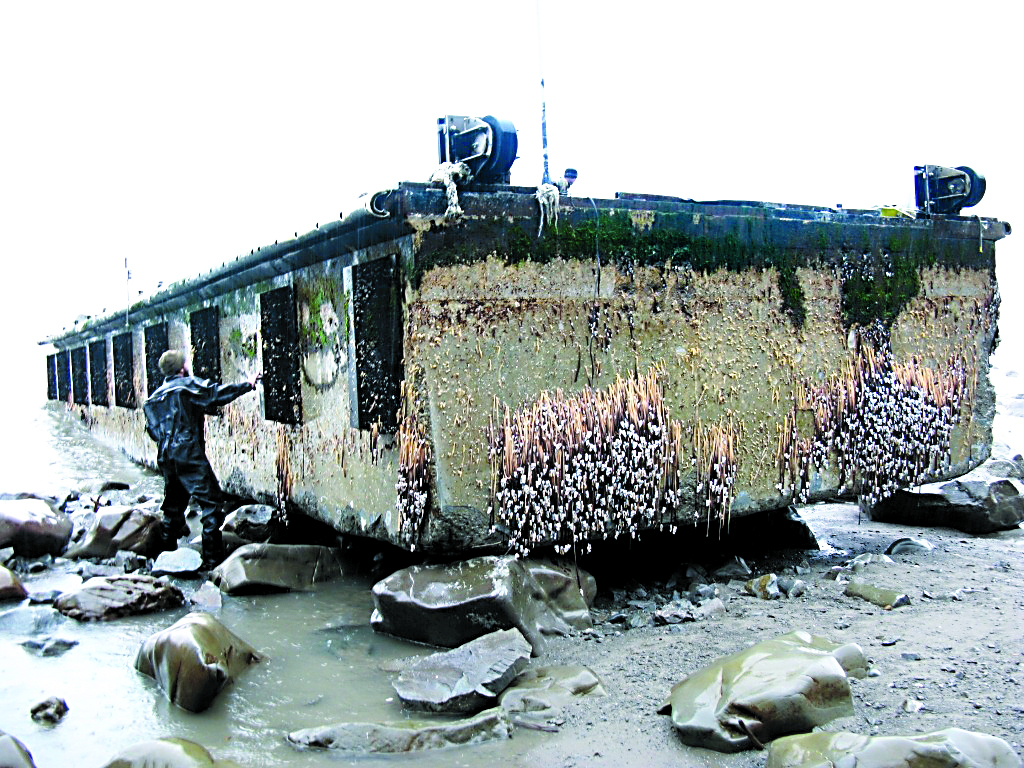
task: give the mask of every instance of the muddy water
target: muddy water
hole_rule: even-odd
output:
[[[140,487],[141,492],[157,493],[163,488],[158,474],[133,464],[120,452],[95,440],[89,432],[62,404],[50,403],[40,406],[21,406],[2,414],[4,444],[0,447],[0,493],[33,491],[54,494],[60,489],[74,489],[89,488],[99,481],[116,480]]]
[[[79,641],[78,645],[60,657],[40,658],[17,646],[21,637],[8,634],[0,638],[0,655],[5,660],[1,692],[3,729],[17,736],[29,747],[39,768],[63,766],[99,766],[123,748],[150,738],[173,735],[202,743],[218,757],[230,757],[245,766],[333,766],[347,762],[323,751],[298,752],[283,740],[287,731],[334,722],[391,720],[405,717],[381,664],[395,658],[426,653],[427,649],[375,634],[367,624],[372,604],[367,581],[343,579],[311,593],[225,598],[221,609],[212,611],[224,624],[267,656],[266,661],[252,668],[217,698],[210,710],[194,715],[170,705],[149,679],[140,676],[133,668],[134,656],[145,638],[176,621],[186,610],[100,623],[63,622],[51,634]],[[64,721],[53,727],[39,726],[28,717],[32,705],[53,694],[66,699],[70,710]],[[73,578],[49,575],[29,585],[32,590],[67,585]],[[450,754],[441,761],[417,761],[417,765],[452,765]],[[178,582],[188,591],[199,583]]]
[[[202,743],[218,758],[232,758],[244,767],[283,766],[395,765],[396,758],[346,758],[326,750],[299,751],[285,743],[284,735],[291,730],[344,721],[386,721],[406,718],[390,684],[394,675],[381,668],[390,660],[429,653],[431,649],[376,634],[369,628],[371,579],[347,576],[311,592],[224,598],[222,608],[211,610],[225,625],[268,657],[221,693],[209,710],[196,715],[171,706],[151,681],[133,670],[135,653],[146,638],[182,617],[188,609],[104,622],[84,624],[65,619],[46,634],[79,642],[61,657],[37,657],[19,646],[25,635],[0,628],[0,729],[16,736],[30,748],[38,768],[102,766],[121,749],[152,738],[175,736]],[[121,479],[144,491],[160,493],[160,477],[130,464],[124,457],[93,440],[86,431],[57,406],[28,414],[26,430],[21,432],[27,460],[19,478],[5,477],[0,491],[93,485],[97,479]],[[397,758],[398,763],[427,767],[519,764],[518,756],[538,743],[545,735],[520,731],[512,741]],[[26,578],[28,591],[70,588],[81,582],[68,565]],[[30,719],[30,707],[49,696],[64,697],[70,708],[63,722],[43,727]],[[200,581],[176,581],[187,596],[200,587]],[[16,606],[5,602],[0,612]]]

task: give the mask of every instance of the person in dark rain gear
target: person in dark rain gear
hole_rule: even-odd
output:
[[[234,384],[218,385],[190,375],[181,350],[168,350],[159,358],[159,368],[166,378],[147,400],[144,406],[148,434],[158,445],[158,465],[165,481],[165,493],[162,505],[163,517],[159,533],[159,551],[175,550],[179,536],[188,533],[184,514],[191,496],[202,509],[202,556],[204,569],[211,569],[221,562],[224,554],[220,527],[223,523],[223,494],[205,452],[204,416],[216,413],[218,408],[255,389],[262,375],[257,373],[248,381]]]

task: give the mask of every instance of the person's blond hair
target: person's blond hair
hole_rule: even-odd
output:
[[[161,371],[167,378],[180,371],[184,365],[185,359],[183,352],[179,350],[167,350],[160,356],[158,364]]]

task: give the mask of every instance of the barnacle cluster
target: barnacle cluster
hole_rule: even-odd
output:
[[[736,433],[731,424],[716,424],[706,430],[696,429],[690,446],[682,423],[668,417],[662,386],[663,369],[655,366],[645,374],[619,378],[605,390],[588,387],[573,395],[542,393],[537,400],[514,411],[496,401],[488,432],[491,469],[492,526],[506,536],[511,550],[521,557],[542,543],[555,542],[556,552],[567,554],[575,544],[597,539],[639,536],[643,529],[666,526],[675,534],[677,515],[684,497],[681,486],[691,464],[696,466],[698,492],[694,523],[705,515],[725,522],[732,502],[736,472]]]
[[[605,390],[587,388],[573,395],[541,393],[536,401],[513,412],[496,403],[488,431],[492,484],[492,518],[496,528],[506,534],[511,549],[522,557],[541,542],[555,541],[558,552],[568,552],[576,541],[625,535],[634,537],[653,524],[660,513],[676,506],[681,451],[683,444],[681,424],[667,419],[662,388],[659,382],[660,369],[652,368],[647,374],[618,380]]]
[[[698,469],[696,492],[698,509],[694,521],[696,525],[703,513],[706,517],[706,532],[710,533],[711,518],[717,518],[719,530],[728,527],[735,492],[734,488],[738,466],[737,455],[738,433],[731,418],[727,424],[724,420],[705,429],[698,428],[694,434],[694,459]]]
[[[277,486],[277,497],[278,507],[284,510],[291,499],[294,476],[289,458],[291,453],[291,443],[289,433],[285,425],[279,423],[275,437],[276,447],[275,463]]]
[[[430,444],[422,426],[413,415],[406,414],[400,421],[397,434],[399,451],[396,507],[399,519],[399,537],[414,551],[426,518],[429,494],[429,484],[428,469],[431,458]]]
[[[895,363],[886,343],[863,343],[842,372],[819,386],[805,381],[797,387],[793,409],[781,429],[777,453],[778,489],[784,495],[794,495],[801,501],[807,501],[811,468],[820,471],[834,461],[842,494],[849,488],[856,492],[861,510],[867,510],[902,487],[922,483],[928,476],[949,468],[952,430],[959,421],[962,407],[969,399],[973,375],[965,359],[954,356],[940,372],[913,359],[908,363]],[[798,411],[813,414],[813,436],[801,436],[798,426]]]

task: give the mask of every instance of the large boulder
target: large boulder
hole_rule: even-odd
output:
[[[27,592],[16,574],[4,566],[0,564],[0,601],[21,600],[27,596]]]
[[[193,713],[206,710],[225,686],[250,666],[263,658],[257,651],[205,612],[193,612],[184,617],[170,627],[153,635],[144,642],[136,656],[135,667],[139,672],[153,678],[172,703]]]
[[[871,509],[870,514],[873,520],[904,525],[946,527],[973,534],[981,534],[1014,528],[1024,521],[1024,499],[1012,481],[1003,479],[992,482],[984,480],[956,480],[943,484],[923,485],[920,490],[900,490]]]
[[[800,630],[759,643],[743,651],[722,658],[689,676],[675,686],[659,713],[670,715],[684,742],[690,745],[726,752],[735,752],[754,747],[786,734],[805,732],[836,718],[854,714],[848,674],[860,677],[866,674],[866,659],[858,645],[839,645]]]
[[[177,587],[148,575],[135,574],[90,578],[75,590],[64,593],[55,602],[55,608],[61,613],[71,618],[82,621],[95,620],[109,620],[125,616],[171,609],[181,606],[184,602],[184,596]]]
[[[494,708],[464,719],[424,721],[408,720],[386,723],[343,723],[300,730],[287,734],[287,741],[297,747],[313,747],[330,749],[353,755],[407,753],[454,746],[463,746],[510,738],[511,726],[507,715],[501,708]]]
[[[894,765],[904,768],[1020,768],[1021,761],[1006,741],[990,735],[954,728],[912,736],[868,736],[846,732],[821,732],[783,737],[771,744],[765,768],[818,768],[822,766],[855,766],[859,768],[889,768]]]
[[[231,768],[238,765],[233,761],[215,760],[209,752],[199,744],[184,739],[168,737],[140,743],[125,749],[107,763],[101,768]]]
[[[263,593],[310,589],[314,584],[340,577],[342,570],[337,550],[323,546],[305,545],[247,544],[234,551],[229,557],[210,573],[210,578],[225,594],[244,594]]]
[[[25,745],[18,739],[0,730],[0,765],[4,768],[37,768],[31,754]]]
[[[37,557],[48,554],[59,555],[63,552],[70,538],[73,526],[67,515],[44,500],[36,498],[0,500],[0,548],[12,546],[17,554],[26,557]]]
[[[471,714],[495,705],[498,697],[527,665],[532,648],[517,628],[493,632],[475,639],[455,649],[423,657],[404,667],[393,685],[404,706],[413,710],[463,714]]]
[[[535,656],[543,651],[543,634],[563,634],[592,627],[589,606],[597,590],[592,575],[577,569],[510,557],[489,556],[447,565],[413,566],[396,572],[376,584],[372,589],[375,606],[370,622],[375,630],[418,642],[453,648],[497,629],[518,628],[531,644]]]
[[[279,533],[282,527],[280,512],[273,506],[261,504],[249,504],[238,508],[228,514],[222,527],[223,532],[227,534],[233,534],[248,542],[269,542]]]
[[[130,506],[106,507],[93,518],[81,542],[69,548],[65,556],[71,558],[111,558],[119,551],[125,550],[144,555],[150,555],[154,553],[159,542],[161,516],[151,511],[141,510]]]

